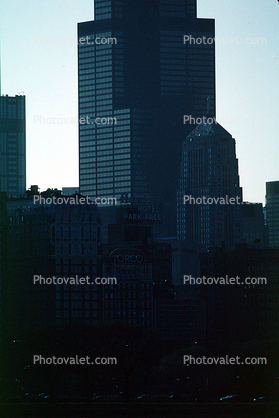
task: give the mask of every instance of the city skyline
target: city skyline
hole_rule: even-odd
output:
[[[0,28],[2,39],[0,73],[0,167],[0,412],[7,410],[9,416],[40,416],[37,407],[49,416],[138,416],[185,415],[218,417],[227,414],[237,416],[278,416],[279,382],[279,362],[276,356],[279,339],[279,178],[276,123],[279,92],[277,63],[279,42],[276,3],[265,8],[260,0],[241,2],[193,0],[89,0],[75,1],[0,0]]]
[[[28,4],[23,5],[17,0],[2,0],[0,4],[1,18],[2,48],[2,94],[15,95],[24,93],[26,97],[27,113],[27,189],[32,184],[38,184],[41,190],[51,187],[78,186],[78,124],[72,122],[77,116],[77,22],[93,20],[93,0],[85,0],[82,6],[71,4],[66,7],[63,1],[56,2],[52,7],[29,0]],[[217,121],[236,138],[237,154],[240,172],[240,184],[243,189],[244,200],[264,202],[265,190],[265,182],[278,179],[279,172],[274,151],[276,144],[276,106],[278,99],[276,80],[278,46],[276,19],[278,11],[277,1],[267,7],[260,2],[250,2],[247,6],[238,1],[232,6],[227,2],[217,5],[217,0],[207,4],[202,0],[198,2],[198,18],[214,18],[216,23],[216,61]],[[55,119],[63,118],[63,124],[55,123]],[[247,44],[248,38],[256,44]],[[51,118],[52,123],[46,123],[47,118]],[[17,13],[12,15],[14,9]]]

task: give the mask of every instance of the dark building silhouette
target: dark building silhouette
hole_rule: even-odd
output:
[[[236,243],[242,242],[242,224],[241,217],[242,190],[239,185],[238,164],[235,148],[235,140],[219,123],[201,123],[189,134],[183,144],[180,183],[177,195],[177,229],[178,239],[199,245],[201,250],[206,250],[211,247],[224,245],[228,248],[233,249]]]
[[[190,346],[195,344],[204,344],[205,340],[205,303],[203,300],[193,299],[163,299],[154,301],[154,328],[161,336],[165,341],[174,342],[177,344],[184,344]]]
[[[194,126],[184,122],[184,115],[190,115],[195,118],[202,117],[209,111],[211,116],[215,116],[215,54],[214,43],[201,45],[184,41],[184,35],[214,38],[214,19],[197,19],[195,0],[160,0],[156,1],[144,0],[96,0],[95,5],[95,20],[78,24],[79,115],[80,119],[79,132],[80,192],[92,198],[114,196],[119,204],[124,193],[134,204],[147,197],[158,198],[164,201],[164,220],[159,236],[175,236],[175,197],[178,184],[182,142]],[[207,99],[209,96],[211,105],[208,110]]]
[[[264,248],[268,246],[267,233],[267,229],[265,225],[264,219],[263,206],[261,203],[253,203],[245,202],[242,206],[243,235],[243,240],[250,246],[254,246],[257,248]]]
[[[99,315],[98,296],[99,288],[97,284],[91,285],[93,279],[100,276],[100,218],[95,204],[67,203],[58,204],[58,199],[62,199],[61,192],[49,189],[39,194],[38,187],[32,186],[31,190],[22,199],[8,199],[7,204],[8,245],[7,260],[8,264],[7,273],[3,279],[3,283],[5,291],[5,303],[3,307],[3,319],[6,343],[16,340],[25,327],[33,327],[45,325],[57,322],[68,323],[78,321],[91,324],[97,321]],[[44,284],[44,279],[56,277],[90,278],[90,284],[85,283],[57,284],[50,283]],[[77,194],[72,196],[75,202],[81,202],[82,196]],[[37,197],[41,197],[41,201],[33,201]]]
[[[184,275],[192,275],[196,277],[199,276],[200,272],[199,248],[197,244],[195,244],[180,240],[178,240],[174,237],[175,238],[159,238],[157,241],[162,245],[169,245],[172,255],[172,283],[174,287],[174,299],[199,299],[199,290],[192,286],[188,286],[184,284]]]
[[[148,328],[153,328],[153,305],[154,299],[173,298],[172,273],[172,255],[170,245],[154,241],[153,236],[154,217],[158,217],[156,206],[150,207],[151,211],[141,211],[145,206],[122,205],[116,209],[117,223],[108,225],[108,244],[102,245],[103,275],[117,278],[117,284],[105,285],[103,289],[103,321],[110,321],[120,320],[125,322],[138,324]]]
[[[148,212],[141,212],[144,206],[123,205],[116,209],[117,224],[108,224],[108,244],[102,245],[103,277],[116,277],[117,284],[112,283],[102,287],[103,293],[103,321],[120,321],[139,324],[147,328],[154,328],[162,338],[172,344],[193,344],[197,341],[205,342],[205,308],[204,301],[189,295],[187,300],[176,299],[175,287],[172,282],[172,274],[173,250],[171,240],[153,240],[154,217],[160,213],[155,211],[156,205]],[[153,215],[153,219],[149,220]]]
[[[270,247],[279,247],[279,181],[275,181],[271,182],[267,182],[266,185],[266,223],[268,227],[269,233],[269,243]]]
[[[238,276],[240,284],[210,284],[192,285],[200,287],[201,298],[205,300],[206,308],[206,324],[207,346],[219,350],[231,347],[236,347],[245,341],[260,340],[277,337],[279,333],[278,301],[279,293],[279,249],[266,249],[248,248],[247,244],[236,245],[235,251],[228,251],[218,247],[200,255],[201,261],[201,277],[229,278]],[[244,282],[247,277],[254,280],[249,284]],[[255,282],[259,278],[267,279]]]
[[[0,343],[1,345],[4,324],[3,321],[3,306],[5,306],[6,300],[6,287],[5,278],[7,274],[7,196],[6,192],[0,192],[0,303],[1,307],[0,312]]]
[[[70,196],[76,193],[79,193],[79,187],[62,187],[62,194],[65,196]]]
[[[7,193],[8,197],[18,197],[24,194],[26,187],[26,137],[25,104],[25,96],[17,96],[13,97],[8,95],[0,97],[0,191]]]

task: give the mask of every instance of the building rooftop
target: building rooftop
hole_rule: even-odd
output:
[[[215,121],[216,122],[210,123],[204,123],[198,124],[194,130],[188,135],[188,137],[199,136],[218,135],[226,136],[230,136],[231,138],[231,134],[223,128],[220,124]]]

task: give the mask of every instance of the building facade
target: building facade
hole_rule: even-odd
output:
[[[250,246],[254,246],[257,248],[266,248],[268,245],[267,233],[267,229],[265,225],[263,207],[262,203],[253,203],[245,202],[242,206],[243,235],[243,241]]]
[[[201,250],[206,250],[211,247],[222,245],[232,249],[236,243],[242,243],[242,223],[241,218],[242,190],[239,185],[238,162],[235,149],[235,140],[219,123],[200,123],[187,137],[183,144],[183,156],[181,166],[180,184],[177,195],[177,231],[178,239],[198,244]]]
[[[26,196],[21,199],[12,199],[7,202],[8,228],[8,250],[7,254],[8,272],[4,279],[5,285],[5,304],[3,311],[5,318],[5,338],[7,342],[18,339],[25,326],[32,327],[42,326],[56,322],[69,323],[78,321],[91,324],[97,321],[100,307],[97,302],[100,285],[91,284],[96,277],[100,277],[101,270],[100,235],[100,219],[96,206],[92,204],[79,204],[81,195],[74,195],[75,204],[67,203],[45,203],[43,199],[61,199],[61,192],[52,193],[51,198],[49,191],[45,194]],[[74,278],[75,282],[61,282],[57,284],[50,281],[54,278]],[[87,277],[90,279],[79,283],[78,279]],[[34,201],[34,197],[41,197],[41,201]]]
[[[210,278],[239,278],[239,285],[236,280],[229,284],[192,284],[200,287],[201,299],[205,300],[206,310],[206,324],[207,346],[218,350],[241,344],[248,341],[275,338],[279,335],[278,297],[279,287],[279,253],[278,249],[269,248],[267,249],[249,248],[247,244],[236,245],[235,250],[229,251],[219,248],[212,249],[206,253],[201,254],[201,277]]]
[[[269,235],[269,243],[270,247],[279,247],[279,181],[275,181],[271,182],[267,182],[266,185],[266,223],[268,227]]]
[[[154,328],[161,336],[163,340],[170,341],[191,346],[197,343],[203,345],[205,342],[206,335],[205,318],[205,302],[200,299],[163,299],[161,300],[156,300],[154,308]]]
[[[26,187],[26,132],[25,109],[25,96],[14,96],[0,96],[0,191],[7,193],[8,197],[19,197],[24,194]]]
[[[184,114],[200,118],[207,113],[207,96],[211,99],[210,115],[215,116],[215,50],[213,44],[199,45],[184,41],[184,36],[188,34],[194,37],[214,37],[214,19],[197,19],[195,0],[181,0],[139,1],[121,0],[95,0],[95,20],[78,24],[79,116],[80,120],[79,129],[80,192],[92,198],[114,196],[120,203],[123,193],[136,204],[139,198],[150,197],[163,199],[165,217],[173,232],[166,235],[175,235],[175,193],[178,183],[182,141],[194,126],[184,123]]]
[[[5,278],[7,274],[7,194],[4,192],[0,192],[0,304],[1,308],[0,309],[0,347],[2,342],[3,325],[4,327],[3,320],[3,307],[5,304],[6,289],[5,286]]]
[[[153,286],[152,241],[152,225],[142,221],[134,222],[128,218],[131,213],[131,206],[118,207],[116,213],[118,222],[113,224],[108,224],[108,244],[102,245],[103,276],[115,278],[117,282],[103,286],[103,321],[120,321],[132,324],[138,324],[150,329],[153,327]]]

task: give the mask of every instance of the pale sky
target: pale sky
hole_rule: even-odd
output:
[[[78,110],[77,85],[77,52],[76,35],[78,22],[93,20],[93,0],[0,0],[1,50],[2,83],[1,92],[9,95],[26,94],[27,107],[27,189],[32,184],[38,184],[41,189],[78,185],[78,125],[71,118],[77,119]],[[277,0],[221,0],[198,0],[198,18],[215,18],[216,36],[216,75],[217,97],[217,121],[236,138],[237,155],[239,162],[240,180],[245,200],[256,202],[264,202],[265,192],[265,182],[279,180],[279,136],[277,127],[278,123],[279,85],[279,4]]]

